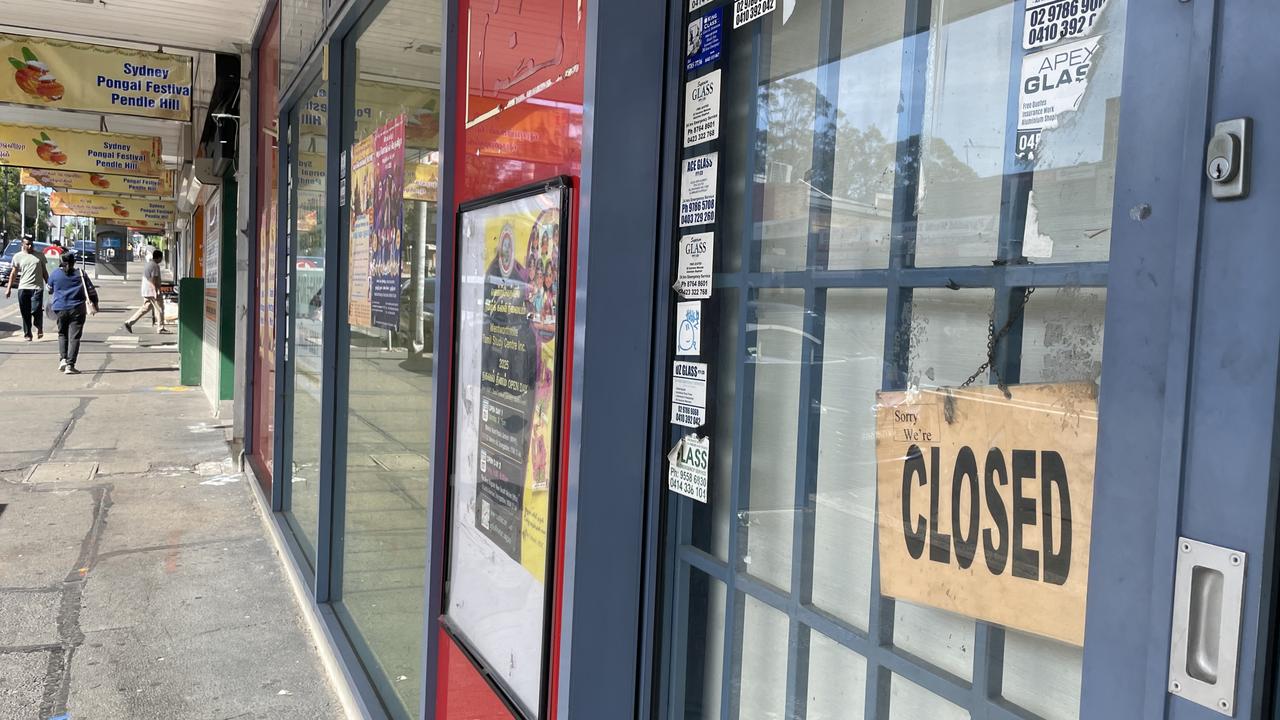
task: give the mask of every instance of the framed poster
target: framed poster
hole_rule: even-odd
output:
[[[457,303],[449,521],[447,585],[444,626],[477,662],[481,671],[519,714],[530,719],[545,717],[552,595],[546,584],[552,578],[564,337],[562,276],[566,260],[570,189],[567,178],[558,178],[462,205],[458,217]]]

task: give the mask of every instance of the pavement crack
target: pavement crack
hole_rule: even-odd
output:
[[[167,550],[187,549],[221,545],[237,544],[256,541],[260,538],[249,536],[242,536],[229,538],[201,541],[195,541],[184,543],[176,543],[115,550],[102,553],[97,556],[98,561],[121,556]]]
[[[93,500],[93,521],[81,544],[75,565],[69,572],[63,583],[57,619],[58,646],[50,652],[40,710],[40,717],[52,717],[65,712],[70,690],[72,660],[76,650],[85,640],[80,624],[80,616],[84,591],[89,571],[97,561],[98,552],[112,503],[111,492],[114,486],[104,483],[87,489]],[[88,401],[83,399],[78,413],[82,413]]]
[[[46,456],[41,462],[49,462],[58,452],[62,450],[66,440],[72,430],[79,420],[83,419],[89,405],[93,398],[80,396],[78,406],[73,410],[70,418],[59,433]]]

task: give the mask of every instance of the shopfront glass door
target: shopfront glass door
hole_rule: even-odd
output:
[[[1119,278],[1112,263],[1115,224],[1121,114],[1136,76],[1126,45],[1138,0],[791,0],[691,3],[683,71],[684,98],[683,172],[712,157],[715,212],[680,217],[677,240],[714,242],[714,291],[701,305],[701,350],[690,353],[682,336],[673,360],[707,364],[705,422],[674,422],[667,448],[689,435],[709,437],[710,463],[706,502],[669,492],[669,588],[661,712],[669,718],[1079,719],[1087,637],[1084,627],[1092,481],[1058,484],[1059,466],[1094,468],[1100,395],[1108,383],[1102,361],[1111,287],[1132,288],[1141,269],[1127,256]],[[914,483],[886,506],[883,447],[893,430],[971,429],[986,432],[970,473],[962,455],[929,459],[917,438],[888,454]],[[1018,582],[1074,592],[1061,618],[1048,617]],[[1191,107],[1146,107],[1194,137],[1204,128]],[[1171,32],[1163,50],[1202,72],[1191,40]],[[944,572],[969,577],[982,571],[992,581],[949,598]],[[1018,450],[1019,432],[1069,449]],[[909,559],[899,561],[884,534],[905,534]],[[689,137],[693,120],[718,129]],[[1131,210],[1134,223],[1148,218],[1140,203]],[[1074,518],[1076,544],[1063,539]],[[684,203],[688,177],[675,183]]]
[[[305,96],[289,113],[290,150],[288,159],[289,203],[287,220],[288,326],[286,361],[289,387],[285,405],[291,433],[286,439],[291,464],[283,475],[283,512],[308,563],[315,568],[320,528],[321,414],[325,356],[323,339],[325,267],[326,147],[328,116],[325,83],[317,77]]]

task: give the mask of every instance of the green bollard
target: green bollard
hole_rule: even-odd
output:
[[[178,344],[180,360],[180,384],[186,386],[197,386],[201,384],[202,367],[204,311],[204,280],[200,278],[183,278],[179,280],[178,321]]]

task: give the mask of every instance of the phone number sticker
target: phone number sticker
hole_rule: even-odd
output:
[[[1067,40],[1077,39],[1091,34],[1109,0],[1028,0],[1024,23],[1023,48],[1027,50],[1043,47]]]

